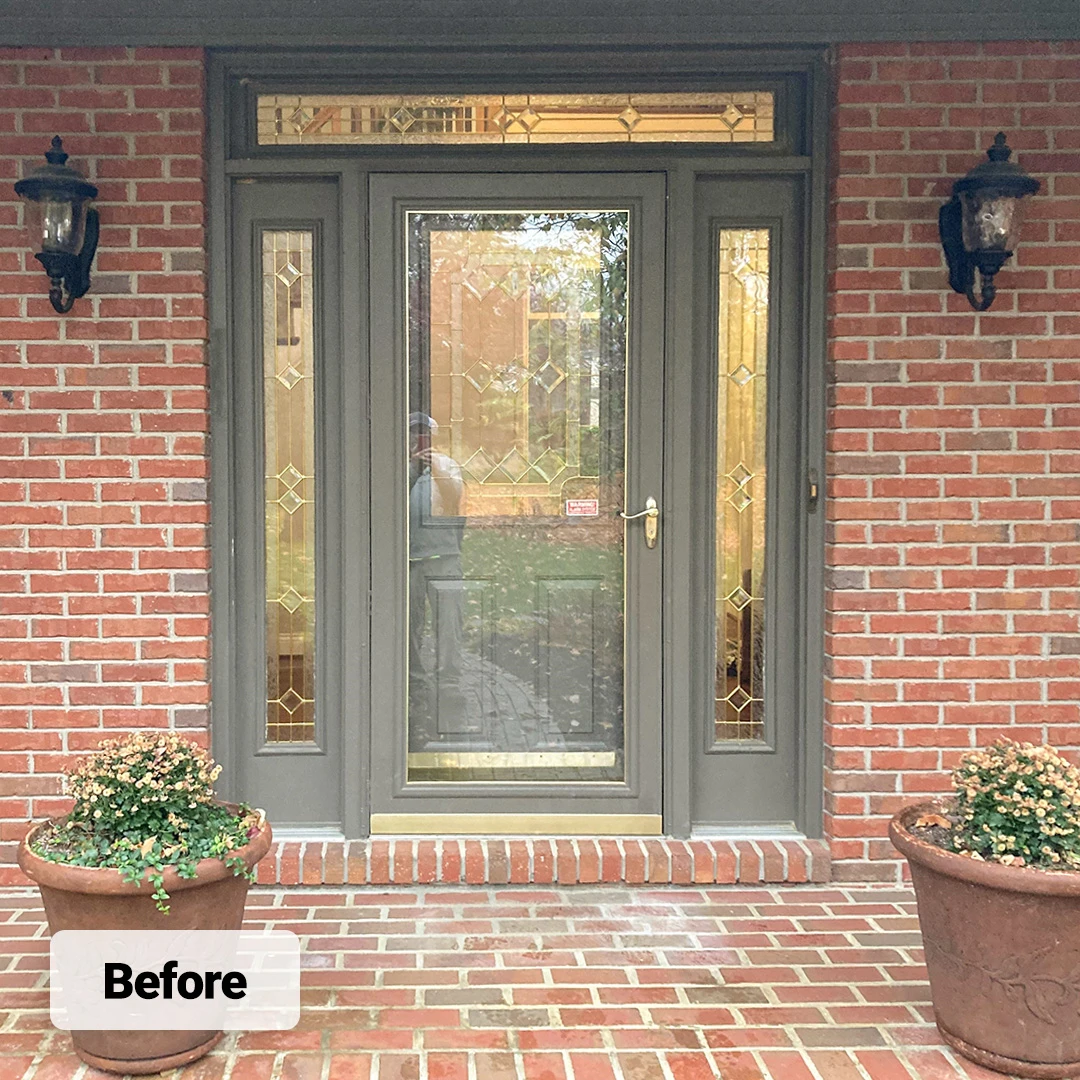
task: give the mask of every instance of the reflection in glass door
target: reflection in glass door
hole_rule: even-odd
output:
[[[403,427],[407,433],[408,781],[619,781],[624,779],[624,526],[618,515],[624,506],[629,211],[617,209],[535,211],[411,211],[405,215],[408,401]]]

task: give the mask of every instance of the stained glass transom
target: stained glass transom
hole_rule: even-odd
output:
[[[715,692],[715,730],[718,741],[764,739],[764,585],[766,512],[765,501],[766,367],[768,348],[769,281],[769,230],[722,230],[719,235],[718,411],[716,519],[716,590],[717,636]]]
[[[374,144],[621,142],[695,142],[718,143],[771,142],[774,138],[774,93],[763,91],[566,95],[259,95],[257,109],[257,137],[260,145]]]
[[[315,660],[314,369],[312,238],[311,231],[266,231],[262,233],[265,496],[267,699],[266,741],[272,743],[312,743],[315,739],[314,694],[314,664]]]

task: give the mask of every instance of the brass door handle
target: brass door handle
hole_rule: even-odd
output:
[[[657,542],[660,511],[654,497],[650,496],[646,499],[644,510],[637,513],[631,514],[620,512],[620,516],[625,520],[630,521],[644,518],[645,539],[647,547],[651,549],[655,547]]]

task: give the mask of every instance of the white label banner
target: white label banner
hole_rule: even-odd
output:
[[[145,931],[63,930],[52,936],[50,954],[50,1019],[61,1030],[289,1030],[298,1023],[300,1012],[300,944],[297,935],[287,931],[230,931],[177,929]]]

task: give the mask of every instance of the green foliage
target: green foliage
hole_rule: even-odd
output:
[[[32,845],[36,855],[66,865],[118,868],[127,882],[150,881],[159,911],[169,912],[163,874],[166,867],[174,867],[181,878],[195,878],[197,862],[205,858],[221,858],[235,873],[253,879],[242,858],[232,853],[246,845],[262,826],[263,814],[241,805],[239,816],[214,799],[213,783],[221,772],[204,749],[173,732],[161,733],[143,732],[104,742],[97,752],[79,762],[67,775],[67,791],[75,800],[70,814],[40,830]]]
[[[1040,746],[1001,739],[985,750],[964,755],[953,776],[956,793],[953,837],[955,850],[971,857],[1004,864],[1052,869],[1080,869],[1080,770],[1048,746]]]

